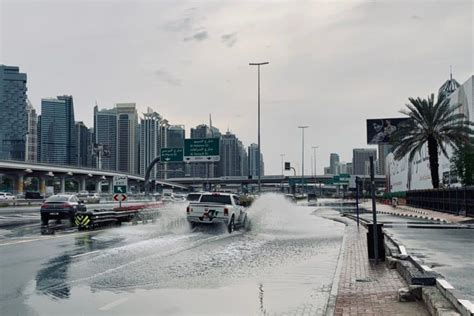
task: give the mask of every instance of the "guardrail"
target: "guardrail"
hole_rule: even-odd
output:
[[[466,187],[462,188],[437,189],[427,190],[420,190],[408,191],[406,194],[407,205],[458,215],[462,215],[472,217],[474,217],[474,187]]]

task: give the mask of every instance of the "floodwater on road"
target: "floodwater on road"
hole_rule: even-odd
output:
[[[224,227],[213,227],[192,231],[184,218],[185,206],[181,205],[164,210],[155,224],[127,226],[99,231],[79,233],[25,243],[1,246],[0,279],[2,284],[0,295],[0,314],[73,315],[77,314],[94,315],[110,314],[117,315],[165,315],[230,314],[248,315],[255,314],[323,314],[331,290],[345,225],[314,215],[314,208],[295,205],[276,194],[266,194],[256,200],[249,210],[251,225],[250,231],[238,231],[228,235]]]

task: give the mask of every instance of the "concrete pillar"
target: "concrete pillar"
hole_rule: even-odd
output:
[[[46,193],[46,177],[44,176],[40,176],[39,179],[39,188],[40,194],[44,197]]]
[[[85,191],[86,189],[86,177],[81,177],[79,181],[79,191]]]
[[[97,193],[101,193],[101,179],[97,179],[96,181],[95,188],[95,192]]]
[[[60,193],[63,194],[65,193],[66,189],[65,185],[66,181],[66,177],[65,175],[61,175],[60,178]]]
[[[18,174],[16,180],[16,193],[19,194],[23,194],[24,190],[24,175],[22,174]]]
[[[109,194],[113,194],[113,178],[110,178],[108,182],[108,192]]]

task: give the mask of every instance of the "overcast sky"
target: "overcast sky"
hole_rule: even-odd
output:
[[[150,106],[173,124],[185,124],[187,138],[190,128],[202,123],[208,123],[208,115],[212,112],[213,124],[223,132],[230,129],[247,145],[257,141],[257,69],[249,66],[249,62],[270,61],[269,65],[262,67],[261,85],[262,147],[267,174],[281,174],[280,154],[285,154],[285,160],[301,166],[301,131],[296,126],[308,125],[305,136],[305,174],[311,174],[311,146],[317,145],[317,164],[318,174],[328,165],[330,152],[339,153],[342,161],[351,161],[353,147],[366,147],[365,119],[381,117],[396,117],[410,96],[424,97],[433,92],[448,78],[450,64],[457,80],[462,84],[473,72],[473,1],[149,1],[43,1],[1,0],[0,63],[19,66],[28,76],[28,97],[36,108],[40,110],[41,98],[69,94],[74,96],[76,120],[82,120],[91,128],[95,101],[102,108],[111,108],[117,102],[135,102],[140,113]]]

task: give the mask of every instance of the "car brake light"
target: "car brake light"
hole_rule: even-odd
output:
[[[50,206],[46,203],[42,204],[41,208],[47,208]]]
[[[228,208],[224,208],[224,216],[228,216],[229,215],[229,211]]]

